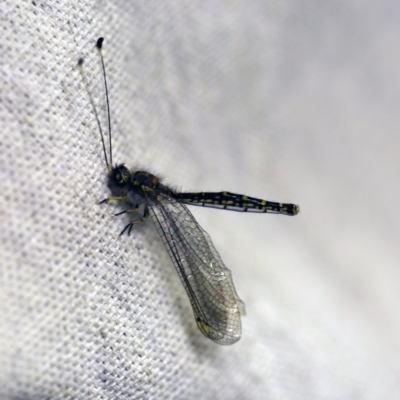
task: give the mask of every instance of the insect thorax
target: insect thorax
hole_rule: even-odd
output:
[[[146,171],[139,171],[131,172],[123,165],[119,165],[114,167],[113,167],[108,176],[108,186],[113,196],[124,197],[127,203],[138,205],[143,203],[144,198],[151,202],[157,202],[160,195],[168,195],[172,193],[170,189],[162,184],[160,182],[158,177]]]
[[[133,197],[137,194],[146,197],[148,201],[154,202],[158,202],[161,196],[166,195],[168,196],[172,194],[171,189],[161,183],[158,177],[146,171],[137,171],[132,174],[131,184],[128,190],[129,190],[128,197]]]

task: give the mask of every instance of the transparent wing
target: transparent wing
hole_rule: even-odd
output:
[[[241,322],[240,315],[245,313],[244,303],[239,299],[233,284],[231,273],[224,265],[209,236],[199,225],[185,205],[164,194],[159,194],[156,202],[147,200],[151,217],[162,238],[180,277],[191,302],[198,327],[204,335],[219,344],[226,345],[234,343],[241,338]]]

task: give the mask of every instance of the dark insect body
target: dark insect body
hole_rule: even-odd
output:
[[[104,154],[108,170],[108,186],[112,195],[101,202],[121,201],[127,208],[116,215],[141,212],[142,216],[131,221],[121,233],[130,233],[134,225],[143,222],[150,216],[160,235],[174,264],[190,300],[198,327],[205,336],[222,345],[233,344],[241,338],[241,315],[245,314],[244,304],[237,295],[230,272],[225,266],[207,233],[202,229],[185,204],[244,212],[269,213],[277,213],[287,215],[296,215],[299,211],[299,206],[292,204],[272,202],[243,195],[226,192],[209,193],[211,192],[185,193],[177,192],[162,184],[157,176],[145,171],[132,172],[123,165],[112,166],[111,127],[107,83],[103,58],[101,52],[103,39],[99,38],[96,45],[100,53],[102,63],[106,94],[109,128],[109,161],[107,156],[104,138],[97,113],[91,98],[91,101],[100,131]],[[77,64],[82,65],[83,59]]]

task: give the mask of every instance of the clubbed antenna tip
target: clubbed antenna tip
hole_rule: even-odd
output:
[[[79,66],[77,67],[82,67],[83,63],[84,63],[84,59],[83,58],[79,58],[78,61],[77,65]]]
[[[100,50],[102,49],[102,46],[104,39],[105,38],[101,37],[97,39],[96,46],[99,51]]]

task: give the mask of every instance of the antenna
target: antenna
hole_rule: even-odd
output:
[[[108,96],[107,86],[105,80],[106,94],[107,102],[108,118],[109,122],[110,144],[110,163],[107,158],[104,136],[99,117],[93,98],[88,85],[86,77],[83,70],[83,66],[84,60],[83,58],[79,58],[78,63],[78,67],[82,76],[85,88],[89,96],[90,101],[96,120],[98,127],[100,133],[104,156],[107,168],[110,172],[112,169],[111,144],[111,129],[110,116]],[[99,38],[97,42],[96,41],[96,46],[98,49],[101,57],[103,70],[104,80],[105,78],[105,72],[103,58],[101,52],[101,46],[104,38]]]
[[[102,46],[104,39],[105,38],[101,37],[97,40],[96,45],[97,49],[98,49],[101,60],[103,73],[105,89],[106,99],[107,109],[108,119],[109,141],[109,148],[110,164],[111,169],[112,167],[112,146],[111,125],[110,110],[109,101],[108,88],[107,84],[106,73],[103,56],[102,51]]]

